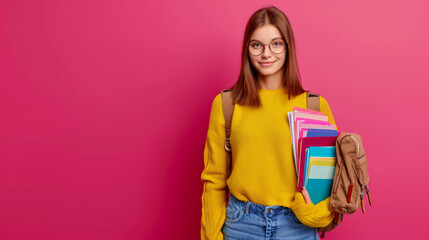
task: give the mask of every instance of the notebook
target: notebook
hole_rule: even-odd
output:
[[[300,150],[298,157],[299,161],[298,162],[297,187],[297,191],[301,192],[303,184],[304,178],[304,171],[306,164],[306,157],[307,159],[306,153],[308,149],[316,147],[330,147],[330,153],[335,152],[335,156],[321,156],[313,155],[316,157],[335,157],[336,155],[335,148],[335,144],[337,137],[335,136],[330,136],[328,137],[309,137],[300,139],[301,143]],[[322,150],[317,151],[317,149],[313,149],[312,153],[318,153]]]
[[[335,173],[336,151],[335,146],[329,146],[327,147],[311,147],[307,148],[306,153],[306,169],[305,174],[306,178],[304,182],[304,186],[306,187],[308,193],[313,204],[316,204],[330,196],[332,188],[333,180]]]

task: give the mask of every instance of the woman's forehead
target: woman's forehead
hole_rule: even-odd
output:
[[[282,36],[279,30],[275,26],[271,25],[265,25],[256,29],[252,34],[250,40],[256,40],[264,42],[269,42],[277,38],[282,38]]]

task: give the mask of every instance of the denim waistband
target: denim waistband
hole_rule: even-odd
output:
[[[230,201],[241,207],[245,211],[246,215],[248,215],[250,210],[251,211],[257,213],[263,216],[265,214],[269,212],[271,212],[272,215],[276,215],[282,212],[286,212],[284,213],[288,215],[291,210],[290,208],[284,206],[276,205],[272,205],[268,206],[260,204],[257,204],[250,201],[245,202],[238,199],[233,195],[230,192],[229,195],[230,196],[229,201]]]

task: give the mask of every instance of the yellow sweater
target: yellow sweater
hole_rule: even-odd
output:
[[[291,208],[301,222],[306,225],[313,227],[320,227],[325,226],[333,220],[334,214],[329,209],[329,203],[330,197],[317,204],[306,204],[301,193],[296,191],[296,183],[297,179],[294,164],[291,138],[287,116],[287,112],[293,111],[293,106],[307,108],[306,99],[306,92],[288,100],[286,89],[282,88],[274,90],[260,89],[259,93],[262,105],[260,108],[236,104],[234,110],[231,126],[230,140],[232,152],[232,173],[226,181],[226,153],[224,148],[225,136],[225,122],[222,107],[222,97],[220,93],[213,99],[204,153],[204,169],[201,175],[201,179],[204,184],[202,198],[201,239],[223,240],[221,229],[224,223],[226,215],[226,199],[225,184],[228,184],[231,194],[241,201],[251,201],[258,204],[267,205],[280,205]],[[328,121],[336,125],[327,101],[320,96],[320,111],[328,116]]]

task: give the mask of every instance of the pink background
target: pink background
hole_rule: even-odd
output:
[[[327,234],[327,239],[405,239],[424,238],[427,234],[429,208],[426,203],[429,192],[427,185],[429,162],[423,155],[427,149],[429,129],[427,124],[429,35],[427,10],[429,5],[425,0],[297,1],[139,1],[135,0],[119,1],[45,1],[2,0],[0,6],[0,234],[2,240],[27,239],[200,239],[203,151],[212,100],[222,90],[233,85],[239,73],[241,44],[245,25],[251,14],[259,8],[273,4],[285,12],[291,21],[296,38],[298,57],[304,88],[318,92],[329,102],[339,130],[360,133],[363,137],[369,163],[370,185],[374,206],[370,208],[366,199],[367,214],[357,213],[346,217],[339,228]]]

